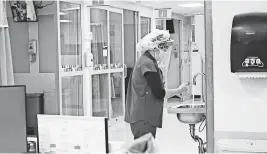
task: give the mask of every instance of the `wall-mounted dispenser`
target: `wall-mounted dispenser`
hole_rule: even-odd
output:
[[[267,78],[267,13],[247,13],[245,14],[241,14],[234,16],[232,25],[231,44],[231,72],[236,73],[242,78]]]
[[[198,46],[197,46],[196,42],[192,42],[191,47],[192,52],[198,52],[199,50]]]
[[[37,40],[34,39],[34,40],[29,41],[29,46],[28,50],[30,57],[30,62],[33,62],[31,63],[35,62],[36,62],[36,60],[37,56],[36,58],[37,50]]]

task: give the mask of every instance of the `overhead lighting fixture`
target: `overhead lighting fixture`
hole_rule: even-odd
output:
[[[189,3],[185,4],[181,4],[177,6],[184,7],[203,7],[204,5],[200,3]]]

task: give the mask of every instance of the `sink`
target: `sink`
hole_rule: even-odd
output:
[[[172,114],[176,114],[179,121],[186,124],[196,124],[201,122],[205,119],[206,115],[206,111],[205,104],[203,103],[198,103],[194,104],[191,103],[187,104],[181,104],[174,106],[168,108],[168,113]]]

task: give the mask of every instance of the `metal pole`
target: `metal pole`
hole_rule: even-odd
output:
[[[213,72],[213,46],[212,27],[212,1],[210,0],[205,0],[204,4],[205,4],[204,10],[205,16],[204,15],[205,21],[205,51],[205,60],[206,82],[206,95],[207,93],[206,100],[206,124],[207,148],[207,152],[210,153],[214,153],[214,148],[215,150],[214,143],[214,91]]]

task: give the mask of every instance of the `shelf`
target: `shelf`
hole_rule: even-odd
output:
[[[90,70],[89,72],[91,75],[100,74],[114,73],[119,72],[123,72],[124,70],[124,68],[119,68],[115,69],[110,69],[96,70]]]
[[[62,70],[61,75],[61,77],[65,77],[76,76],[82,76],[84,72],[82,71],[77,71],[67,72],[63,72]]]
[[[90,75],[101,74],[105,74],[109,73],[109,70],[108,69],[104,69],[102,70],[90,70],[89,73]]]

